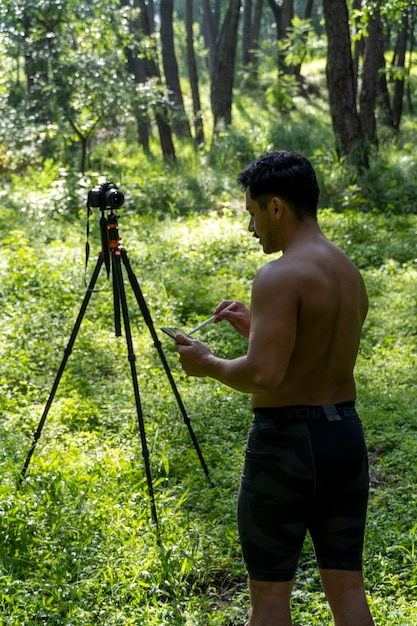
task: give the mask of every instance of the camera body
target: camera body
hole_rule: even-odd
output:
[[[107,208],[114,209],[120,208],[123,204],[124,200],[124,195],[113,182],[106,182],[96,186],[90,190],[88,197],[89,205],[92,207],[97,207],[103,210]]]

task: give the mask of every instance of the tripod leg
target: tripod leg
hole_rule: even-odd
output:
[[[21,484],[26,474],[29,464],[37,443],[41,435],[43,427],[50,409],[52,403],[63,372],[71,352],[79,329],[100,271],[103,261],[103,257],[100,252],[96,266],[86,292],[77,318],[68,343],[64,351],[64,355],[59,368],[39,424],[33,436],[33,440],[20,476],[19,484]]]
[[[126,251],[122,248],[121,253],[122,259],[127,271],[129,280],[137,301],[142,314],[151,334],[152,338],[169,381],[184,421],[187,427],[204,472],[207,478],[209,478],[209,471],[192,427],[191,422],[184,405],[171,372],[160,341],[158,337],[148,308],[139,284],[130,264]]]
[[[120,302],[124,325],[130,366],[137,413],[138,422],[141,440],[142,452],[144,459],[151,509],[152,518],[157,530],[157,537],[159,543],[159,535],[157,514],[149,460],[149,452],[147,444],[137,376],[136,364],[135,363],[136,358],[134,352],[128,311],[120,258],[120,252],[118,249],[113,252],[113,280],[117,288]]]
[[[120,338],[121,334],[121,323],[120,300],[119,291],[117,281],[114,277],[116,273],[115,268],[115,255],[112,255],[111,260],[113,276],[113,283],[112,287],[113,291],[113,302],[114,314],[115,336]]]

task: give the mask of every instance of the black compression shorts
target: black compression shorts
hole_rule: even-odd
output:
[[[243,553],[250,579],[267,581],[288,581],[294,578],[303,543],[308,529],[314,544],[317,561],[320,568],[360,571],[362,567],[362,554],[369,485],[367,452],[361,423],[352,401],[334,405],[321,407],[311,406],[295,406],[280,408],[256,408],[253,424],[249,434],[238,504],[239,533]]]

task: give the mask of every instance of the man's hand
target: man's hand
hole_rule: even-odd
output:
[[[225,310],[225,308],[233,302],[232,300],[223,300],[216,308],[214,312],[215,317],[214,324],[224,320],[228,321],[236,331],[244,337],[248,339],[250,328],[250,314],[249,310],[242,302],[236,301],[232,309]]]
[[[203,377],[208,375],[209,364],[215,357],[206,344],[178,333],[176,336],[176,346],[180,356],[180,362],[185,372],[191,376]]]

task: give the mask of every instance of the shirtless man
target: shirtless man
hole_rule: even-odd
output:
[[[248,441],[238,503],[239,535],[248,572],[251,605],[249,626],[291,626],[290,597],[298,561],[307,530],[313,540],[322,583],[337,626],[373,626],[365,594],[362,573],[362,554],[369,481],[366,449],[361,424],[354,406],[356,394],[353,372],[368,304],[366,290],[360,273],[342,251],[325,237],[317,222],[318,187],[314,171],[308,160],[295,152],[277,151],[261,156],[239,175],[238,181],[246,192],[246,208],[249,214],[249,230],[258,238],[266,254],[280,252],[284,254],[259,269],[254,279],[250,311],[241,303],[223,313],[230,300],[222,301],[215,310],[216,321],[226,320],[241,334],[249,339],[247,355],[230,360],[218,358],[204,343],[178,334],[176,340],[182,366],[189,375],[213,378],[239,391],[251,394],[254,418]]]

